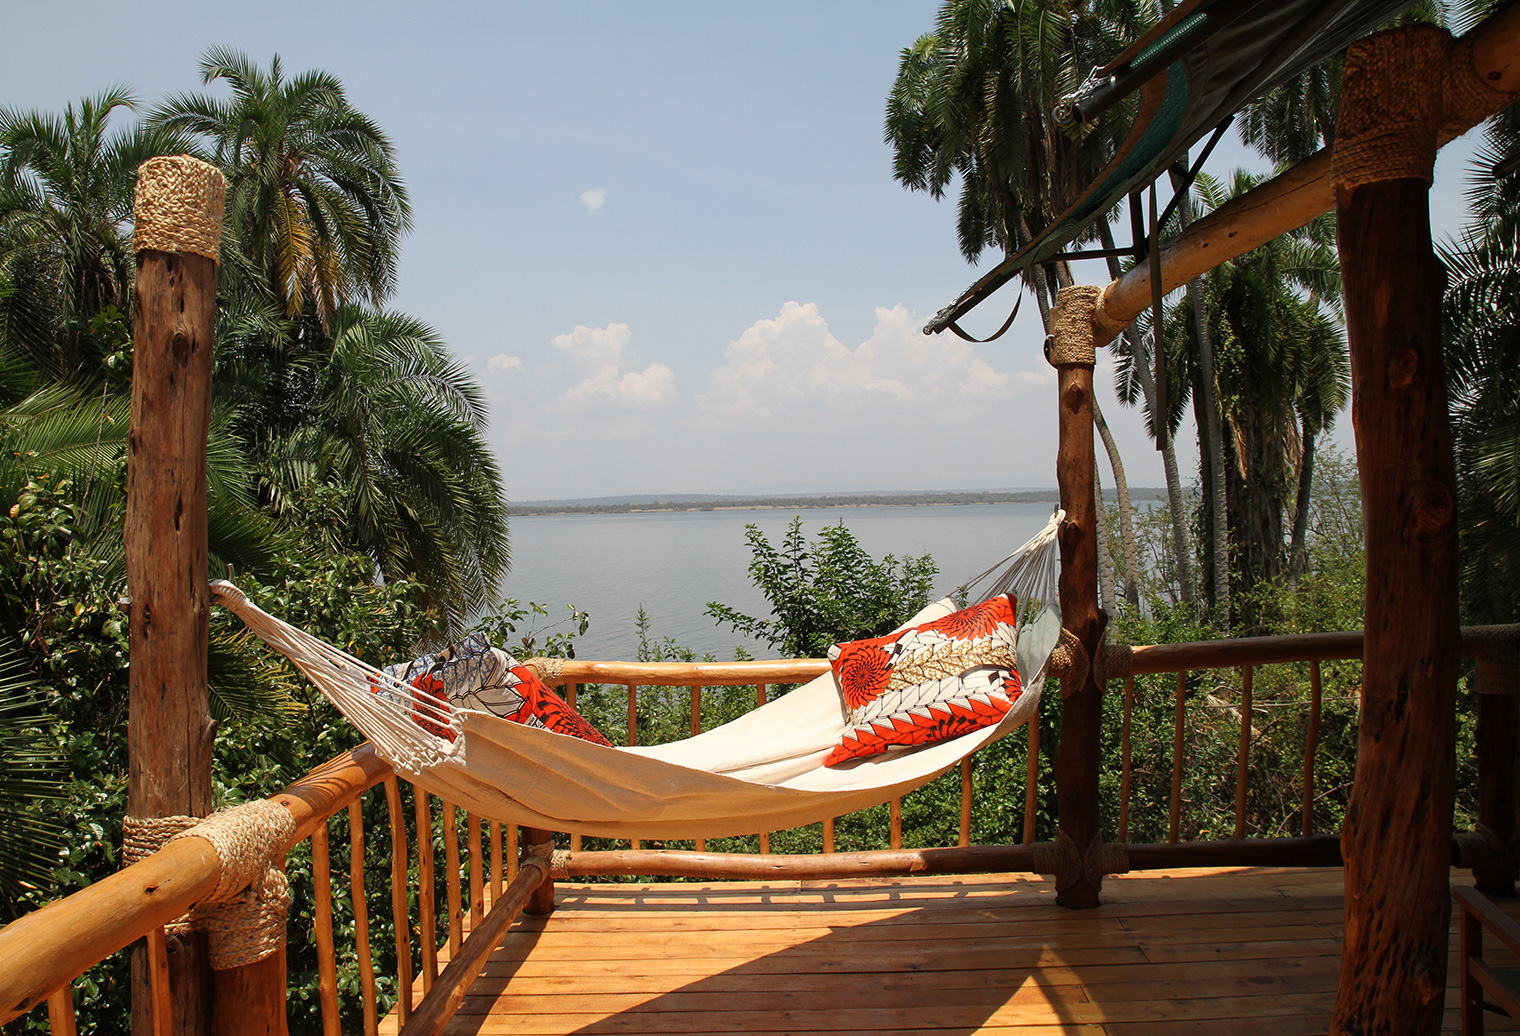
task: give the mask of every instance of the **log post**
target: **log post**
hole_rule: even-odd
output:
[[[1428,201],[1452,40],[1444,30],[1421,26],[1381,33],[1352,45],[1345,68],[1335,159],[1336,214],[1352,378],[1353,421],[1364,506],[1366,561],[1364,671],[1357,768],[1343,832],[1346,916],[1344,946],[1332,1034],[1439,1033],[1446,983],[1454,790],[1455,695],[1461,651],[1458,617],[1455,473],[1444,377],[1440,319],[1443,279],[1432,249]]]
[[[1059,533],[1061,564],[1059,589],[1065,645],[1095,658],[1104,627],[1097,596],[1097,514],[1094,496],[1095,461],[1093,437],[1093,311],[1101,290],[1097,286],[1079,285],[1060,289],[1051,319],[1052,334],[1047,344],[1049,362],[1058,370],[1059,439],[1057,468],[1060,502],[1067,515]],[[1090,665],[1082,665],[1078,676],[1063,678],[1062,723],[1055,763],[1058,807],[1059,841],[1071,857],[1057,875],[1057,903],[1073,909],[1099,906],[1102,875],[1084,865],[1095,844],[1102,844],[1099,823],[1099,766],[1103,695]]]
[[[212,808],[211,756],[214,733],[207,696],[208,582],[206,443],[209,424],[217,265],[226,182],[214,167],[186,157],[152,159],[140,167],[136,192],[134,244],[137,268],[133,305],[133,370],[124,540],[129,598],[129,842],[161,841],[160,818],[204,818]],[[210,976],[205,934],[189,933],[168,940],[174,1033],[205,1033],[210,1023]],[[133,1031],[154,1032],[146,957],[140,948],[133,957]]]
[[[1520,665],[1480,659],[1476,663],[1474,683],[1477,694],[1476,752],[1478,765],[1479,805],[1479,824],[1491,834],[1500,859],[1473,868],[1477,889],[1489,895],[1514,896],[1516,892],[1516,861],[1510,848],[1517,831],[1517,753],[1520,749]]]
[[[523,912],[533,916],[542,916],[552,914],[555,908],[554,893],[554,879],[549,871],[530,896]],[[523,828],[524,856],[540,851],[542,846],[549,845],[552,853],[553,834],[545,830],[533,828]]]

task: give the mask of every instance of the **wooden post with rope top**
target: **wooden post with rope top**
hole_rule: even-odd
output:
[[[1104,620],[1097,600],[1097,514],[1094,496],[1093,379],[1095,360],[1092,315],[1101,289],[1095,286],[1081,285],[1060,289],[1052,316],[1047,360],[1058,370],[1059,439],[1057,465],[1060,502],[1067,515],[1059,533],[1061,564],[1059,591],[1062,614],[1062,650],[1095,658],[1102,637]],[[1058,904],[1076,909],[1099,906],[1102,874],[1085,863],[1095,847],[1101,849],[1099,818],[1099,769],[1103,695],[1090,665],[1079,665],[1062,677],[1062,727],[1055,763],[1059,824],[1058,842],[1067,857],[1056,877]]]
[[[214,730],[208,708],[207,655],[209,610],[206,464],[218,258],[225,183],[220,171],[192,158],[153,158],[140,168],[136,196],[134,244],[137,268],[133,305],[133,368],[124,544],[129,596],[129,830],[128,843],[162,841],[162,818],[198,818],[210,814],[212,805],[211,759]],[[170,937],[169,954],[174,1033],[205,1033],[210,1025],[211,981],[206,936],[198,931]],[[140,949],[133,956],[133,1032],[172,1031],[153,1019],[146,957]]]
[[[1347,56],[1334,167],[1338,235],[1352,376],[1353,421],[1364,506],[1367,570],[1364,671],[1357,768],[1343,833],[1347,922],[1332,1033],[1438,1033],[1442,1027],[1450,908],[1449,875],[1454,797],[1455,693],[1462,646],[1458,615],[1455,471],[1443,368],[1441,330],[1442,272],[1432,250],[1428,197],[1441,125],[1458,89],[1447,77],[1463,63],[1451,61],[1452,39],[1444,30],[1422,25],[1375,35],[1352,46]]]

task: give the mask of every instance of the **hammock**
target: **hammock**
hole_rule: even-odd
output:
[[[1022,692],[1000,723],[942,742],[888,752],[841,767],[821,764],[846,728],[848,716],[831,672],[729,723],[682,741],[655,746],[607,747],[468,708],[437,709],[425,716],[428,726],[451,729],[453,741],[427,732],[417,721],[428,706],[408,684],[262,611],[230,582],[213,582],[214,600],[235,613],[251,631],[286,656],[371,740],[381,757],[420,788],[469,811],[504,823],[611,838],[671,839],[728,836],[792,828],[878,805],[929,782],[972,752],[1035,716],[1049,658],[1061,635],[1055,598],[1059,510],[1045,529],[975,582],[1007,567],[987,596],[1012,591],[1020,603],[1016,657]],[[902,629],[950,614],[956,607],[947,598],[927,607]]]

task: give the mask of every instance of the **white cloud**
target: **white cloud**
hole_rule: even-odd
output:
[[[948,336],[922,336],[915,320],[902,306],[876,309],[876,325],[868,339],[852,350],[834,338],[814,303],[803,304],[787,302],[776,318],[759,320],[727,347],[724,365],[713,373],[706,392],[696,400],[707,412],[730,417],[767,417],[791,410],[812,408],[849,409],[880,403],[952,405],[963,401],[1000,399],[1008,395],[1010,379],[977,356],[974,345]]]
[[[521,357],[502,354],[498,354],[491,357],[487,362],[487,369],[495,371],[503,371],[513,369],[521,371],[525,369]]]
[[[623,371],[624,355],[632,336],[628,324],[614,323],[602,328],[590,328],[579,324],[572,332],[552,338],[552,345],[569,359],[581,375],[580,380],[560,396],[561,404],[568,405],[589,402],[610,403],[633,409],[649,410],[667,407],[675,401],[676,395],[673,372],[669,366],[657,363],[650,364],[641,371]]]
[[[595,213],[604,206],[608,192],[606,187],[586,190],[580,194],[580,200],[589,215]]]

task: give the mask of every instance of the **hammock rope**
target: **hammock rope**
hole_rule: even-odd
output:
[[[1025,723],[1034,713],[1061,627],[1056,598],[1058,552],[1055,539],[1065,512],[1058,510],[1044,530],[970,584],[1000,572],[985,597],[1013,593],[1020,613],[1016,652],[1022,692],[1001,722],[946,741],[891,751],[844,766],[822,765],[849,719],[831,672],[732,721],[690,738],[656,746],[612,748],[449,703],[434,703],[410,685],[261,610],[231,582],[213,582],[213,599],[237,615],[251,632],[287,657],[372,743],[391,766],[423,789],[477,814],[507,823],[614,838],[674,838],[713,837],[786,829],[877,805],[928,782],[977,748]],[[903,628],[949,615],[956,606],[947,599],[924,609]],[[446,728],[454,738],[436,736],[435,732]]]

